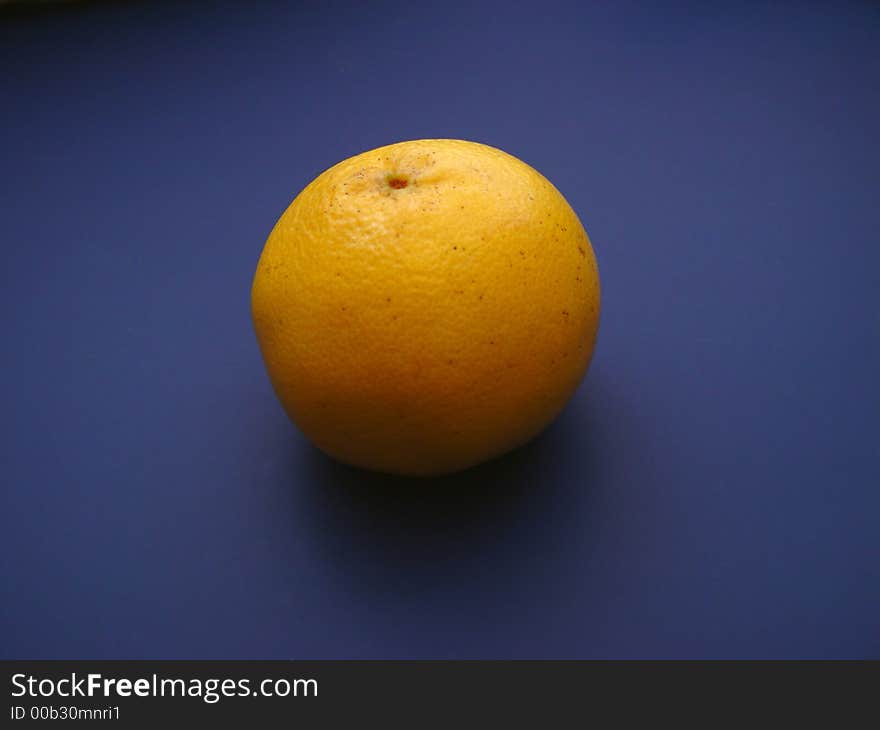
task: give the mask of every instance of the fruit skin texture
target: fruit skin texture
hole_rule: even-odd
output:
[[[342,462],[388,473],[425,476],[455,472],[504,453],[528,441],[552,421],[572,395],[589,365],[599,324],[600,286],[595,257],[587,233],[562,195],[536,170],[501,150],[473,142],[439,139],[396,143],[346,159],[320,175],[301,192],[274,226],[260,258],[252,286],[252,314],[256,335],[274,388],[289,417],[318,448]]]

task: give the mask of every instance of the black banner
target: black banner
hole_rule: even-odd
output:
[[[711,723],[722,718],[791,720],[794,714],[807,713],[814,721],[824,715],[837,726],[851,727],[870,719],[876,709],[866,705],[878,685],[880,664],[873,662],[612,662],[558,661],[480,662],[452,661],[293,661],[289,662],[149,661],[1,662],[7,700],[3,724],[10,727],[42,720],[106,722],[125,727],[169,723],[224,721],[261,724],[298,722],[328,724],[362,722],[412,727],[434,720],[469,727],[481,717],[492,726],[513,720],[539,727],[588,724],[650,719],[696,717]]]

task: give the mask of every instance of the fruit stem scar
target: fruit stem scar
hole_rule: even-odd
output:
[[[409,182],[406,176],[398,174],[392,174],[387,177],[387,183],[391,188],[396,189],[402,189],[407,187]]]

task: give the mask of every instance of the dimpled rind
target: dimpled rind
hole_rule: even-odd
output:
[[[340,461],[377,471],[423,476],[454,472],[499,455],[529,440],[553,420],[573,394],[590,363],[599,323],[601,289],[592,245],[576,214],[556,188],[533,168],[499,149],[462,140],[418,140],[385,146],[347,159],[321,174],[296,197],[272,230],[259,261],[252,287],[252,314],[257,338],[273,387],[290,418],[317,447]]]

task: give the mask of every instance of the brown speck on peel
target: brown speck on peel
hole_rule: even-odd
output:
[[[578,245],[578,249],[582,257],[585,257],[585,251],[583,247],[579,246]]]
[[[401,176],[392,176],[388,178],[388,184],[390,188],[397,189],[405,189],[408,185],[408,181],[405,177]]]

